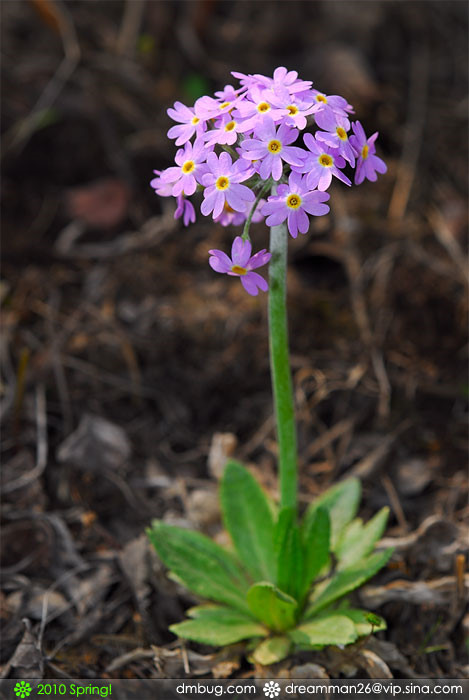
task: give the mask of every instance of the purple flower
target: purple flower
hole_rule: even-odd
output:
[[[353,108],[347,102],[343,97],[336,95],[326,95],[316,90],[313,90],[314,99],[320,108],[315,114],[315,119],[318,126],[327,131],[332,131],[337,123],[337,117],[346,117],[348,112],[353,112]]]
[[[215,92],[215,96],[222,101],[228,101],[232,102],[236,100],[240,92],[244,89],[242,88],[235,89],[232,85],[225,85],[224,90]]]
[[[305,81],[299,80],[297,71],[289,71],[284,67],[277,67],[273,73],[272,86],[275,89],[280,86],[288,89],[289,93],[293,94],[294,93],[302,92],[311,88],[312,81]]]
[[[262,123],[262,118],[267,115],[275,120],[282,116],[284,110],[273,108],[270,99],[273,93],[265,88],[260,88],[255,85],[249,91],[247,95],[248,99],[244,99],[237,104],[237,109],[234,113],[234,116],[242,121],[239,130],[243,133],[249,132],[255,129],[259,123]]]
[[[309,219],[307,214],[319,216],[329,213],[329,206],[323,203],[331,198],[327,193],[315,190],[311,191],[306,182],[307,178],[302,176],[298,173],[292,172],[289,177],[288,185],[284,184],[278,186],[276,195],[270,196],[262,211],[263,215],[267,216],[266,223],[269,227],[279,225],[287,219],[289,231],[293,238],[297,238],[298,232],[305,234],[309,228]]]
[[[206,158],[206,154],[204,146],[200,139],[197,139],[194,144],[186,143],[184,149],[180,149],[176,154],[175,161],[179,167],[169,167],[160,175],[162,184],[172,183],[173,186],[171,194],[174,196],[178,196],[183,193],[188,196],[192,195],[195,191],[197,186],[197,181],[201,182],[201,177],[206,171],[206,166],[203,164]]]
[[[225,100],[215,99],[209,96],[203,96],[196,101],[194,107],[196,115],[202,119],[205,120],[216,118],[231,111],[236,105],[241,98],[236,96],[234,100]]]
[[[259,290],[268,291],[268,284],[262,276],[252,271],[253,270],[267,263],[271,259],[271,254],[264,249],[260,251],[251,257],[252,247],[250,241],[245,241],[239,236],[233,241],[231,252],[231,260],[224,251],[216,250],[209,250],[211,256],[209,260],[210,266],[217,272],[239,277],[244,288],[250,295],[257,296]]]
[[[235,71],[230,72],[234,77],[238,79],[243,88],[246,88],[250,90],[254,87],[261,88],[265,87],[265,76],[253,75],[249,74],[245,74]]]
[[[276,131],[274,121],[268,115],[255,130],[255,134],[258,138],[244,140],[241,145],[243,158],[251,161],[260,159],[259,173],[262,179],[266,180],[271,175],[277,181],[281,178],[283,170],[283,160],[292,165],[302,166],[304,158],[304,151],[300,148],[287,145],[295,141],[298,135],[298,131],[283,124]]]
[[[225,227],[230,225],[239,226],[245,222],[252,208],[252,202],[246,202],[246,207],[244,212],[238,212],[234,210],[225,202],[222,213],[213,220]],[[256,209],[251,219],[252,223],[257,223],[263,220],[262,207],[265,203],[265,199],[260,199]]]
[[[173,187],[172,183],[162,181],[161,176],[165,171],[154,170],[155,177],[150,182],[150,186],[155,189],[155,193],[163,197],[171,196]]]
[[[200,118],[200,116],[196,115],[194,109],[189,108],[180,102],[175,102],[174,107],[167,110],[168,115],[175,121],[180,122],[180,125],[171,127],[167,134],[169,138],[176,138],[175,145],[180,146],[187,142],[196,132],[199,137],[205,130],[205,121]]]
[[[308,90],[312,86],[312,81],[305,81],[299,80],[297,71],[289,71],[282,66],[275,69],[272,78],[260,74],[250,75],[246,75],[234,72],[231,74],[239,78],[242,84],[250,88],[256,85],[263,85],[274,90],[280,87],[288,89],[289,93],[291,94]]]
[[[238,184],[251,176],[252,172],[252,167],[240,159],[233,164],[231,158],[227,152],[221,152],[219,159],[213,151],[207,157],[207,171],[201,180],[206,188],[204,192],[204,200],[201,206],[201,211],[204,216],[213,211],[213,218],[217,217],[222,213],[225,200],[231,208],[237,211],[244,212],[246,207],[246,203],[255,199],[253,191],[244,185]]]
[[[387,167],[383,160],[376,156],[375,141],[379,132],[375,132],[371,137],[367,139],[363,128],[360,122],[356,121],[351,125],[354,133],[350,138],[350,142],[356,153],[358,159],[357,164],[354,181],[355,184],[361,184],[365,178],[371,181],[376,181],[377,177],[376,172],[383,174],[387,171]]]
[[[190,223],[194,223],[196,219],[195,211],[194,207],[190,201],[180,195],[177,199],[177,207],[174,216],[175,219],[183,217],[184,226],[188,226]]]
[[[291,95],[286,88],[280,87],[271,95],[270,100],[275,107],[280,108],[285,111],[280,120],[287,125],[293,126],[301,130],[305,128],[307,124],[306,117],[319,109],[319,106],[311,99],[304,101],[299,100],[297,95]]]
[[[310,189],[318,188],[319,190],[324,191],[330,186],[333,175],[348,185],[351,185],[351,181],[338,169],[345,166],[345,160],[338,154],[336,150],[315,139],[309,132],[304,135],[304,142],[310,152],[305,159],[301,168],[295,167],[294,169],[303,173],[308,173],[307,178],[307,182]]]
[[[350,123],[348,119],[344,117],[337,117],[337,123],[334,129],[326,132],[320,131],[316,132],[315,136],[317,140],[325,143],[329,146],[337,151],[339,155],[340,155],[348,161],[352,167],[355,165],[355,152],[351,145],[347,132],[350,130]]]
[[[208,145],[213,146],[216,144],[225,144],[232,145],[236,142],[240,128],[240,122],[239,122],[232,118],[230,114],[224,114],[221,119],[217,121],[215,127],[204,134],[204,139]]]

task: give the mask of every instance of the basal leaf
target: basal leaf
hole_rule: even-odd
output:
[[[221,500],[225,526],[230,534],[239,557],[255,581],[263,580],[273,581],[275,577],[275,559],[273,542],[274,522],[272,512],[267,499],[260,486],[248,470],[240,464],[234,461],[228,461],[221,483]]]
[[[155,520],[147,531],[149,538],[163,562],[187,588],[203,598],[224,603],[239,610],[250,613],[246,601],[246,595],[248,584],[234,556],[214,542],[200,533],[166,524]]]
[[[276,559],[276,584],[281,590],[297,599],[301,587],[303,576],[303,553],[300,540],[299,529],[296,520],[296,510],[291,507],[286,507],[281,509],[275,529],[274,540]]]
[[[304,572],[301,593],[301,598],[306,594],[309,589],[311,584],[318,575],[321,570],[327,563],[329,559],[330,535],[330,522],[329,513],[327,509],[321,506],[317,508],[313,514],[308,520],[308,529],[303,531],[304,563]]]
[[[347,617],[340,614],[332,614],[316,620],[302,624],[294,629],[289,631],[288,635],[293,642],[304,649],[320,645],[343,645],[352,643],[357,639],[358,635],[353,622]]]
[[[341,608],[338,612],[342,615],[348,617],[354,623],[358,636],[366,636],[379,631],[385,630],[387,627],[385,620],[379,616],[361,609],[347,608]]]
[[[335,547],[344,528],[353,518],[356,514],[359,505],[361,494],[361,488],[360,481],[355,478],[350,478],[329,489],[324,493],[309,506],[305,514],[303,527],[304,531],[308,531],[310,527],[310,521],[314,516],[317,509],[322,506],[328,510],[331,523],[331,545],[332,551],[335,551]]]
[[[241,640],[253,637],[262,637],[268,634],[266,628],[251,618],[235,610],[219,606],[208,606],[204,611],[200,605],[197,615],[194,619],[171,625],[169,629],[178,636],[201,643],[217,646],[232,644]]]
[[[250,661],[265,666],[279,662],[288,656],[290,649],[292,645],[292,641],[286,636],[282,635],[283,636],[276,636],[263,640],[256,648],[249,658]]]
[[[326,582],[316,590],[311,598],[311,604],[305,611],[305,619],[309,619],[331,603],[357,588],[370,578],[386,564],[392,554],[393,550],[391,547],[383,552],[377,552],[362,560],[356,563],[352,566],[339,572],[328,582]]]
[[[260,582],[252,586],[247,593],[247,600],[250,610],[254,616],[268,626],[272,631],[282,631],[294,626],[297,609],[297,603],[293,598],[277,588],[275,585],[269,582]]]
[[[186,610],[185,613],[186,616],[192,618],[197,618],[209,613],[219,611],[221,606],[214,603],[210,603],[206,604],[194,606]]]
[[[385,529],[389,513],[389,507],[384,507],[372,518],[364,526],[359,518],[348,525],[345,530],[337,548],[338,565],[338,569],[341,570],[348,568],[356,562],[362,559],[372,552],[375,544],[382,536]]]

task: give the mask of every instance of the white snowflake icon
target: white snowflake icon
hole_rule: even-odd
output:
[[[280,687],[278,683],[273,681],[268,681],[270,682],[265,683],[263,689],[265,694],[268,698],[272,699],[279,696],[281,688]]]

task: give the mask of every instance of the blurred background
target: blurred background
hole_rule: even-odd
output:
[[[141,532],[155,516],[221,537],[216,483],[227,454],[244,460],[274,496],[276,449],[269,374],[265,295],[249,298],[237,281],[216,275],[207,265],[209,248],[229,249],[236,232],[200,216],[187,230],[173,218],[173,203],[157,197],[149,185],[154,170],[171,166],[176,149],[165,133],[172,124],[165,110],[178,100],[187,104],[232,82],[230,70],[269,74],[283,64],[324,92],[342,94],[353,106],[368,135],[378,129],[378,154],[388,163],[388,174],[358,187],[331,186],[331,215],[313,221],[309,234],[289,241],[289,306],[292,360],[298,415],[302,503],[342,477],[360,476],[364,491],[361,515],[368,517],[385,503],[392,508],[387,540],[397,547],[392,562],[362,594],[362,602],[386,617],[389,629],[360,648],[299,655],[274,671],[295,674],[299,663],[310,663],[308,677],[467,677],[465,597],[467,590],[467,356],[467,5],[462,2],[296,2],[95,0],[2,0],[2,305],[3,535],[2,568],[3,675],[14,677],[182,677],[186,675],[240,675],[248,671],[239,649],[214,654],[195,644],[183,652],[166,626],[179,619],[192,598],[167,579]],[[265,225],[252,227],[256,250],[268,244]]]

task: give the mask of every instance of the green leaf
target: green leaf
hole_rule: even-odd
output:
[[[249,590],[247,594],[247,600],[250,610],[254,616],[268,626],[272,631],[283,631],[293,626],[295,623],[297,608],[297,603],[293,598],[277,588],[275,585],[269,582],[261,582],[253,585]]]
[[[305,623],[290,631],[288,635],[292,640],[296,644],[302,648],[307,648],[320,645],[342,645],[352,643],[357,639],[358,635],[353,622],[345,616],[340,614],[330,614],[319,619]]]
[[[187,588],[203,598],[225,603],[236,609],[250,613],[245,598],[248,588],[248,584],[234,556],[214,542],[200,533],[177,527],[155,520],[147,531],[148,536],[163,562]]]
[[[288,656],[293,642],[286,636],[275,636],[264,640],[259,644],[249,658],[249,662],[260,664],[265,666],[279,662]]]
[[[178,636],[198,642],[215,646],[221,646],[230,644],[253,637],[262,637],[267,635],[267,629],[251,618],[234,610],[220,606],[207,606],[206,610],[201,609],[205,606],[200,606],[194,619],[171,625],[169,629]]]
[[[191,618],[198,618],[212,611],[218,611],[222,607],[214,603],[205,604],[194,606],[190,608],[185,611],[185,615]]]
[[[315,615],[329,604],[347,594],[361,585],[370,578],[386,564],[392,554],[394,549],[390,548],[382,552],[377,552],[362,560],[356,563],[352,566],[337,573],[331,580],[320,585],[314,593],[311,599],[312,603],[306,610],[304,618],[309,619]]]
[[[276,581],[278,588],[295,598],[297,598],[301,586],[303,575],[303,554],[300,541],[299,529],[296,522],[296,509],[292,507],[285,507],[281,509],[275,529],[274,538],[274,543],[276,558]]]
[[[320,505],[308,520],[308,529],[303,531],[303,537],[305,556],[303,583],[301,591],[301,598],[306,594],[310,586],[321,570],[327,563],[329,559],[330,535],[330,520],[328,510]]]
[[[255,581],[264,580],[273,581],[275,576],[275,559],[273,542],[274,522],[272,512],[267,499],[260,486],[248,470],[240,464],[234,461],[228,461],[221,482],[221,502],[225,525],[230,534],[239,557]]]
[[[354,520],[346,528],[341,538],[337,548],[337,556],[339,561],[338,570],[342,570],[349,567],[372,552],[375,544],[382,536],[385,529],[389,513],[389,508],[384,506],[365,526],[360,519]]]
[[[308,531],[310,527],[310,521],[314,516],[318,508],[322,506],[328,510],[331,523],[331,549],[334,551],[339,538],[344,528],[355,516],[359,505],[361,494],[361,485],[359,480],[355,478],[350,478],[329,489],[324,493],[309,506],[304,517],[304,531]]]
[[[366,636],[379,631],[385,630],[387,627],[385,620],[379,616],[361,609],[347,608],[340,608],[340,614],[349,618],[354,624],[359,637]]]

